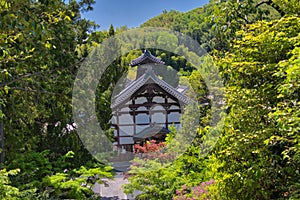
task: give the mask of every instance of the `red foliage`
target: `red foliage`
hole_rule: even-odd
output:
[[[157,143],[156,142],[155,140],[150,140],[149,142],[145,142],[147,143],[143,146],[142,146],[138,144],[136,144],[134,145],[135,153],[143,153],[156,152],[160,150],[166,146],[165,142],[161,142]]]
[[[158,144],[155,140],[151,140],[147,142],[142,146],[136,143],[134,146],[134,151],[136,155],[136,157],[144,161],[142,162],[144,163],[132,162],[131,167],[144,167],[144,164],[148,162],[147,161],[151,160],[155,160],[161,163],[169,163],[169,162],[174,160],[175,156],[175,154],[171,152],[167,152],[166,146],[166,142],[158,142]],[[129,177],[134,175],[133,173],[127,172],[124,177],[124,179],[128,179]]]
[[[160,162],[169,162],[169,161],[174,159],[174,155],[172,153],[168,152],[166,152],[166,143],[164,142],[158,142],[158,143],[154,140],[150,140],[143,146],[137,144],[134,146],[136,155],[140,158],[146,161],[149,159],[152,160],[158,158]]]

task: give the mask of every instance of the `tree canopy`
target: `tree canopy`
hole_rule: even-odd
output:
[[[233,0],[223,1],[211,0],[208,4],[185,13],[173,10],[167,11],[143,23],[140,27],[163,27],[189,35],[198,42],[210,55],[203,60],[204,69],[212,73],[218,73],[210,68],[212,61],[216,65],[223,80],[224,87],[215,91],[216,95],[224,91],[225,100],[213,111],[212,100],[202,74],[183,56],[179,56],[181,52],[186,50],[176,37],[170,37],[166,34],[153,39],[153,44],[166,45],[177,45],[172,53],[161,49],[148,49],[152,54],[162,59],[168,67],[161,69],[166,76],[160,77],[175,86],[179,83],[188,83],[197,94],[199,114],[192,116],[189,112],[180,119],[186,125],[182,131],[195,130],[196,136],[186,150],[169,165],[162,165],[162,159],[175,155],[163,149],[175,150],[181,146],[180,140],[174,139],[179,131],[172,127],[165,143],[149,143],[144,147],[137,145],[137,149],[143,150],[143,157],[137,157],[128,174],[129,184],[125,186],[125,191],[131,193],[138,189],[141,193],[136,199],[300,199],[300,125],[299,99],[300,85],[300,20],[299,15],[300,5],[298,0],[249,0],[241,1]],[[72,116],[72,91],[75,78],[79,67],[91,52],[108,38],[128,30],[128,28],[110,26],[109,30],[98,31],[96,23],[81,18],[81,13],[92,10],[93,0],[70,1],[52,0],[26,0],[8,1],[0,0],[0,173],[0,199],[100,199],[91,190],[92,185],[104,177],[113,178],[112,168],[96,160],[82,143],[76,130],[77,125]],[[111,115],[110,103],[112,95],[124,73],[133,78],[135,69],[129,66],[130,62],[142,53],[142,49],[136,49],[116,59],[107,69],[99,81],[96,93],[97,118],[106,135],[113,141],[113,134],[110,123]],[[207,154],[203,154],[204,141],[217,130],[220,134],[218,140],[208,142],[216,143]],[[217,114],[219,118],[224,117],[224,124],[213,124],[209,121]],[[199,126],[188,125],[195,118],[200,121]],[[107,52],[119,45],[116,41]],[[143,41],[138,41],[138,45],[143,46]]]

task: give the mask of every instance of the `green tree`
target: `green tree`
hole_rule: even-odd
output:
[[[247,30],[246,24],[251,24],[257,21],[261,20],[265,20],[269,21],[271,20],[278,19],[286,13],[283,10],[283,5],[279,2],[284,2],[280,0],[267,0],[265,1],[255,0],[235,1],[237,0],[222,1],[218,1],[214,0],[210,2],[215,5],[213,15],[211,19],[213,25],[213,29],[215,37],[214,40],[216,44],[215,48],[219,50],[228,51],[230,50],[233,40],[236,39],[236,31],[242,30]]]
[[[111,23],[109,30],[109,36],[113,36],[115,33],[115,31],[113,25]]]
[[[61,133],[55,130],[55,123],[60,122],[64,125],[71,123],[71,99],[72,83],[79,61],[75,51],[78,45],[86,39],[87,33],[95,24],[80,18],[80,9],[89,9],[84,6],[90,6],[93,1],[72,1],[67,4],[61,1],[31,1],[21,0],[12,2],[1,1],[0,5],[1,21],[0,42],[1,46],[0,55],[0,64],[1,72],[0,76],[1,112],[0,116],[4,126],[5,134],[1,130],[2,144],[5,138],[6,144],[1,156],[3,161],[4,153],[6,150],[7,160],[13,159],[15,153],[20,153],[30,149],[43,150],[48,141],[53,135]],[[67,153],[64,149],[61,153]]]
[[[295,103],[295,97],[299,90],[299,82],[295,78],[299,75],[297,66],[295,64],[299,58],[298,50],[299,32],[299,17],[285,17],[278,20],[267,22],[258,22],[248,26],[246,31],[237,31],[237,39],[233,46],[233,52],[220,61],[220,66],[223,71],[223,75],[226,80],[227,104],[229,112],[224,127],[224,137],[219,142],[215,149],[216,162],[218,173],[219,191],[222,199],[283,199],[294,198],[298,193],[294,188],[298,186],[299,174],[299,161],[298,157],[299,149],[299,140],[297,133],[300,124],[296,125],[299,104]],[[287,90],[287,83],[291,89]]]

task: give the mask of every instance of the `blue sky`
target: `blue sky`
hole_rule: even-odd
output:
[[[166,11],[175,10],[185,12],[201,6],[208,3],[210,0],[96,0],[96,4],[93,6],[95,10],[85,13],[83,13],[82,16],[83,17],[94,21],[100,25],[100,30],[108,29],[111,23],[115,27],[119,27],[125,25],[130,28],[137,27],[149,19],[162,13],[163,10],[168,10]]]

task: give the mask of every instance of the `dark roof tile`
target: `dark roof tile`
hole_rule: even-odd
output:
[[[134,60],[132,60],[131,66],[135,66],[149,63],[166,64],[161,59],[154,56],[147,50],[145,50],[143,54],[141,56]]]

